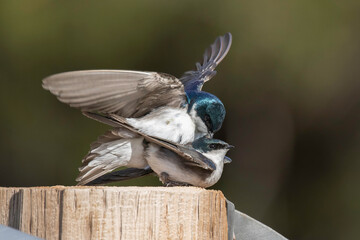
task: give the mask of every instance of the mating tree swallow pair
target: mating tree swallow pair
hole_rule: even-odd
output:
[[[211,79],[216,73],[215,68],[223,59],[229,51],[232,40],[232,34],[228,33],[223,36],[218,37],[215,41],[205,52],[202,64],[196,63],[196,70],[187,72],[179,79],[171,75],[163,73],[120,70],[98,70],[76,71],[57,74],[48,77],[43,80],[43,87],[51,92],[61,101],[81,110],[84,115],[115,128],[98,138],[91,146],[91,150],[83,160],[78,179],[80,185],[89,185],[128,179],[145,175],[154,171],[165,185],[191,185],[203,187],[208,187],[216,183],[222,174],[223,164],[232,161],[225,156],[231,146],[223,141],[212,138],[213,134],[220,129],[225,117],[225,109],[223,103],[215,96],[201,90],[204,83]],[[119,167],[128,167],[116,172],[112,172]]]

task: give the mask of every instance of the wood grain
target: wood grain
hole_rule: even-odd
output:
[[[53,186],[55,187],[11,188],[0,188],[0,224],[7,225],[41,238],[52,239],[145,239],[227,239],[226,201],[221,191],[208,190],[192,187],[175,187],[171,188],[153,187],[76,187]]]

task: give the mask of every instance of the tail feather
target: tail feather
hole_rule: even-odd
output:
[[[147,175],[154,172],[153,171],[150,167],[149,167],[147,167],[143,169],[134,168],[130,168],[124,169],[106,174],[95,179],[85,184],[86,185],[100,185],[113,182],[119,181],[128,180],[136,178]]]
[[[126,130],[120,129],[114,129],[107,132],[103,135],[98,138],[95,142],[91,144],[91,148],[89,152],[82,161],[82,164],[79,169],[80,173],[76,180],[78,181],[78,185],[84,185],[90,182],[95,179],[100,177],[116,169],[127,165],[130,161],[134,153],[134,149],[138,149],[139,142],[138,138],[135,139],[130,137],[139,137],[137,135],[130,132]],[[123,136],[128,137],[123,139]]]
[[[77,178],[76,177],[76,181],[78,181],[77,185],[85,185],[93,180],[106,174],[112,170],[106,170],[96,167],[98,168],[95,168],[87,169],[87,171],[81,172]]]

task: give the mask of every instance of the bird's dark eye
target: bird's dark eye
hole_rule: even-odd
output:
[[[205,124],[209,130],[212,130],[212,122],[210,116],[207,114],[205,114],[204,119]]]
[[[209,147],[211,149],[216,149],[217,147],[217,145],[215,144],[210,144]]]

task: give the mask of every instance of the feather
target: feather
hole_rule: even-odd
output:
[[[142,165],[146,165],[145,159],[137,158],[135,155],[137,150],[140,150],[140,154],[142,155],[143,148],[142,144],[143,138],[132,132],[123,128],[116,128],[118,129],[113,129],[100,136],[96,141],[92,143],[89,153],[83,158],[81,167],[79,169],[80,173],[76,180],[78,181],[78,185],[84,185],[120,167],[127,166],[132,160],[134,156],[136,161]]]
[[[113,172],[108,173],[100,177],[95,179],[92,181],[85,184],[85,185],[89,186],[90,185],[96,185],[109,183],[119,181],[128,180],[136,178],[153,173],[153,170],[149,167],[143,169],[133,168],[128,168]]]
[[[212,78],[216,73],[215,69],[217,66],[224,58],[227,54],[231,46],[232,40],[232,35],[229,33],[227,33],[223,36],[218,37],[215,41],[210,47],[206,49],[203,58],[203,64],[196,63],[196,70],[188,71],[184,73],[180,80],[184,85],[186,91],[196,90],[199,91],[202,89],[203,84]]]
[[[155,108],[162,106],[178,107],[186,102],[186,98],[183,85],[178,79],[168,74],[152,72],[131,71],[123,70],[87,70],[83,71],[76,71],[57,74],[48,77],[43,80],[43,88],[48,90],[56,96],[61,101],[73,107],[78,108],[84,111],[106,113],[115,113],[124,117],[139,117],[145,115]]]

